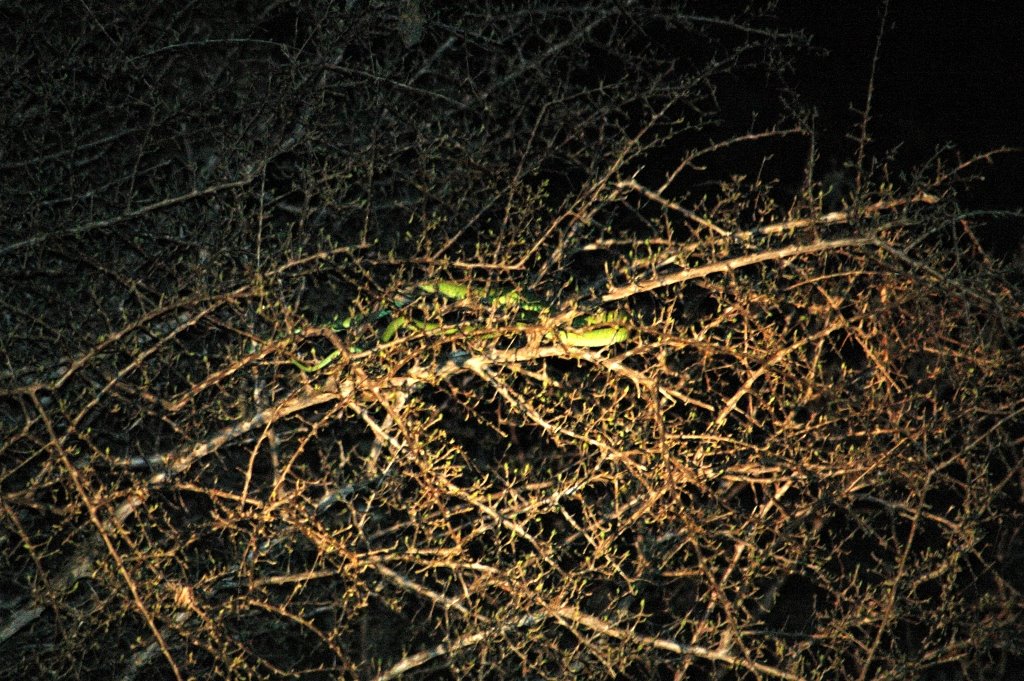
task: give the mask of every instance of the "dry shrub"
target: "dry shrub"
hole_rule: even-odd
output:
[[[791,127],[736,130],[712,115],[733,82],[784,87],[788,53],[804,44],[753,13],[716,21],[677,9],[628,10],[617,1],[487,8],[459,14],[416,0],[397,3],[280,3],[227,18],[132,5],[76,23],[51,7],[6,11],[26,36],[8,51],[4,181],[2,454],[3,677],[197,678],[1000,678],[1021,662],[1023,332],[1020,272],[980,248],[973,234],[987,219],[959,207],[955,191],[971,162],[950,168],[942,155],[915,176],[896,176],[885,162],[860,168],[843,203],[814,179],[813,128],[791,111]],[[607,348],[566,347],[549,333],[556,323],[482,301],[411,295],[410,284],[443,280],[532,291],[565,320],[599,307],[627,314],[630,339]],[[442,324],[379,344],[381,307],[409,296],[408,315]],[[309,375],[293,366],[336,351],[337,360]],[[798,169],[797,190],[764,178]],[[327,325],[353,313],[369,317],[345,330]]]

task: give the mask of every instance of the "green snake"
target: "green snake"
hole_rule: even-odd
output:
[[[348,317],[330,328],[336,332],[344,331],[363,323],[392,318],[379,337],[379,343],[387,343],[395,339],[402,329],[409,327],[425,332],[438,330],[446,334],[464,333],[482,330],[479,325],[445,325],[440,322],[421,321],[400,313],[420,295],[437,295],[455,303],[478,295],[476,290],[465,284],[448,280],[433,282],[423,282],[411,287],[411,293],[397,296],[389,305],[373,313]],[[583,348],[602,348],[622,342],[629,338],[628,317],[623,311],[603,311],[577,316],[567,325],[545,333],[544,338],[570,347]],[[550,315],[550,307],[534,298],[513,289],[507,289],[479,295],[482,304],[496,308],[515,307],[524,315],[528,315],[539,320]],[[318,372],[333,363],[342,353],[336,350],[311,366],[292,358],[291,363],[305,373]],[[349,350],[354,353],[363,352],[362,348],[353,347]],[[529,323],[519,320],[516,325],[528,327]]]

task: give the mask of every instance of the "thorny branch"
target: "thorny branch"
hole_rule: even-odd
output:
[[[11,678],[279,676],[384,679],[430,673],[509,678],[881,678],[927,674],[993,677],[1020,657],[1022,590],[1019,574],[1024,316],[1018,266],[987,251],[975,231],[988,216],[956,205],[957,182],[1000,149],[951,167],[940,157],[899,186],[886,166],[866,162],[853,192],[825,201],[794,94],[782,91],[789,115],[760,129],[730,128],[716,108],[748,74],[784,89],[789,51],[804,44],[752,8],[730,19],[610,0],[454,11],[424,0],[391,3],[272,3],[255,13],[205,15],[200,5],[91,7],[87,23],[58,2],[5,14],[21,37],[5,54],[0,205],[0,361],[0,650]],[[592,348],[561,345],[559,332],[604,311],[629,331],[627,339]],[[523,294],[508,306],[479,295],[450,301],[415,284],[444,281]],[[321,371],[303,373],[293,365],[338,353]]]

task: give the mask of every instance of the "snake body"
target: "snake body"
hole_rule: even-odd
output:
[[[496,308],[517,308],[521,315],[530,315],[540,320],[549,315],[550,307],[533,297],[513,289],[501,290],[479,294],[468,285],[448,280],[421,282],[412,287],[409,293],[397,296],[390,304],[371,314],[351,316],[341,321],[333,330],[338,331],[346,330],[365,322],[381,320],[391,316],[391,320],[379,336],[379,343],[390,343],[405,327],[412,327],[419,331],[439,331],[447,334],[464,333],[483,330],[479,325],[445,325],[439,322],[417,320],[401,313],[402,309],[408,306],[420,295],[437,295],[454,303],[478,296],[483,304]],[[594,313],[577,315],[570,323],[546,332],[544,338],[570,347],[587,348],[607,347],[627,340],[629,336],[628,318],[623,312],[602,310]],[[341,353],[336,350],[315,364],[307,365],[292,358],[292,364],[306,373],[316,372],[331,364]],[[524,327],[531,325],[521,320],[516,324]],[[361,348],[353,347],[352,352],[362,352]]]

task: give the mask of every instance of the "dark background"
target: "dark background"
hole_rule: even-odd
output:
[[[926,160],[940,144],[953,143],[963,159],[1003,146],[1024,148],[1024,28],[1021,3],[974,0],[970,2],[933,2],[897,1],[890,4],[878,57],[870,131],[876,154],[898,145],[897,160],[905,168]],[[863,110],[882,13],[882,3],[847,0],[826,2],[780,3],[779,16],[781,25],[804,29],[814,36],[814,44],[829,51],[827,55],[805,55],[796,70],[796,84],[806,100],[819,108],[823,137],[823,157],[851,158],[856,142],[842,137],[857,128]],[[997,156],[983,183],[968,188],[964,198],[972,208],[1012,209],[1019,207],[1024,190],[1024,156],[1019,152]],[[1004,253],[1020,242],[1020,222],[995,222],[986,235],[994,251]]]

